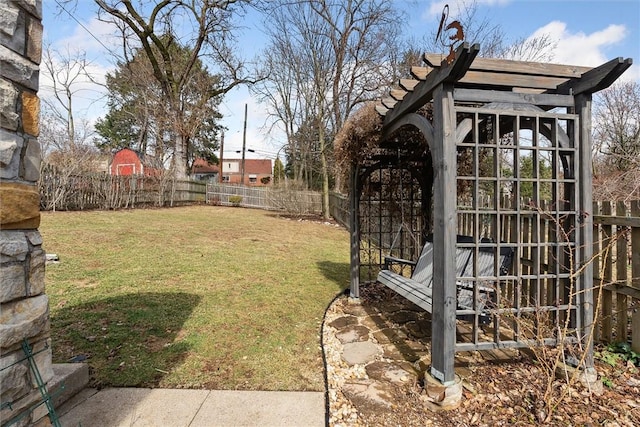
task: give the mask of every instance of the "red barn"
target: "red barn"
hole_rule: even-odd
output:
[[[158,169],[148,166],[141,158],[138,152],[128,148],[124,148],[115,153],[111,164],[110,171],[111,175],[123,176],[136,175],[153,176],[158,175]]]

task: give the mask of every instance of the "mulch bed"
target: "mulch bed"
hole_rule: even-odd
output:
[[[358,425],[447,426],[544,425],[587,426],[603,425],[612,426],[640,426],[640,370],[630,362],[619,360],[612,366],[596,358],[596,366],[602,385],[591,391],[577,381],[568,386],[567,381],[549,373],[543,361],[537,360],[528,352],[470,352],[456,355],[456,370],[464,379],[463,397],[459,408],[444,411],[425,399],[423,373],[429,362],[430,337],[416,332],[416,322],[422,322],[428,314],[419,312],[413,304],[376,283],[361,287],[360,308],[354,308],[346,296],[337,299],[326,313],[334,320],[345,315],[359,314],[359,322],[371,326],[372,322],[364,318],[373,318],[380,329],[389,328],[406,338],[395,343],[400,352],[389,352],[384,344],[385,352],[368,366],[347,366],[326,348],[328,376],[330,403],[330,424],[334,426]],[[379,386],[385,401],[383,405],[351,398],[347,388],[354,383],[371,384],[373,380],[367,375],[368,367],[383,363],[411,363],[417,375],[406,381],[395,381]],[[340,342],[326,333],[335,334],[334,328],[325,328],[325,343],[340,351]],[[404,355],[402,361],[388,353]],[[371,341],[378,343],[372,332]]]

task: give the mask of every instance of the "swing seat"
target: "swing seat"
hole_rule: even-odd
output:
[[[495,283],[499,282],[494,272],[494,248],[480,246],[478,260],[476,264],[477,275],[474,276],[474,252],[472,248],[466,247],[458,247],[456,251],[456,276],[461,279],[457,280],[458,305],[459,318],[480,312],[484,324],[488,319],[488,315],[485,311],[485,307],[495,300]],[[393,257],[385,257],[383,270],[379,272],[377,280],[381,283],[428,312],[432,314],[433,262],[433,242],[428,238],[417,261],[411,261]],[[513,249],[506,247],[501,247],[498,263],[500,274],[507,274],[513,258]],[[413,269],[411,277],[406,277],[391,270],[392,265],[410,265]],[[473,237],[457,235],[457,243],[473,243]],[[476,303],[476,310],[473,309],[474,283],[476,277],[478,296]]]

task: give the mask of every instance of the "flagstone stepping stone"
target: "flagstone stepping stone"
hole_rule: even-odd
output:
[[[390,302],[382,302],[377,308],[379,312],[387,313],[387,314],[396,312],[402,310],[406,308],[406,305],[401,303],[388,301]]]
[[[380,381],[387,381],[392,383],[401,384],[417,380],[418,376],[416,371],[410,363],[406,362],[398,362],[374,361],[366,366],[365,369],[369,378]]]
[[[334,320],[328,324],[330,326],[337,329],[341,329],[347,326],[354,325],[358,324],[358,320],[357,317],[351,316],[343,316]]]
[[[396,342],[400,342],[406,340],[407,337],[405,333],[398,329],[387,328],[379,330],[373,333],[374,338],[376,339],[378,343],[382,344]]]
[[[422,357],[423,355],[428,353],[426,346],[420,346],[416,345],[410,341],[403,342],[400,342],[384,344],[382,345],[385,358],[396,360],[405,360],[410,362],[414,362]]]
[[[367,327],[359,325],[353,325],[342,328],[336,334],[336,338],[342,342],[343,344],[348,343],[364,341],[368,341],[370,331]]]
[[[421,357],[414,353],[403,354],[398,347],[394,344],[382,344],[383,352],[383,356],[388,359],[397,360],[406,360],[410,362],[414,362]]]
[[[392,385],[370,380],[357,380],[359,381],[347,382],[342,387],[343,393],[351,402],[361,414],[373,414],[381,410],[387,410],[392,407],[393,393]]]
[[[377,314],[367,316],[360,319],[360,324],[361,324],[367,327],[371,330],[376,331],[388,327],[385,319],[381,316]]]
[[[376,356],[382,353],[381,347],[369,341],[364,341],[362,342],[354,342],[345,344],[343,349],[342,358],[350,366],[357,364],[365,364],[373,361]]]
[[[417,338],[427,338],[431,336],[431,322],[424,320],[417,320],[419,321],[410,322],[406,323],[405,326],[408,332],[413,336]]]
[[[410,321],[415,321],[419,319],[419,315],[416,311],[402,310],[390,314],[389,317],[391,320],[399,324],[406,323]]]
[[[349,315],[356,316],[360,317],[368,315],[368,313],[364,307],[360,304],[356,303],[345,303],[342,308],[344,313]]]

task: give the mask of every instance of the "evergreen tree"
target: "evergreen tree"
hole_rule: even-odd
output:
[[[273,174],[274,184],[277,185],[281,183],[281,182],[285,180],[285,170],[284,165],[280,159],[281,158],[277,157],[274,163]]]
[[[103,151],[115,151],[125,147],[134,149],[140,152],[162,157],[164,162],[173,156],[175,135],[180,134],[185,149],[184,158],[188,171],[196,158],[200,157],[217,164],[215,152],[219,147],[220,128],[218,121],[221,117],[218,108],[222,95],[212,97],[209,92],[219,84],[219,77],[210,73],[200,60],[195,61],[189,80],[182,88],[179,105],[179,121],[175,116],[175,112],[168,105],[158,82],[153,76],[153,71],[145,51],[137,49],[129,61],[119,63],[115,71],[107,75],[107,87],[109,92],[108,111],[106,115],[97,121],[95,128],[100,137],[95,144]],[[174,69],[189,58],[192,53],[188,47],[180,46],[176,41],[169,43]]]

